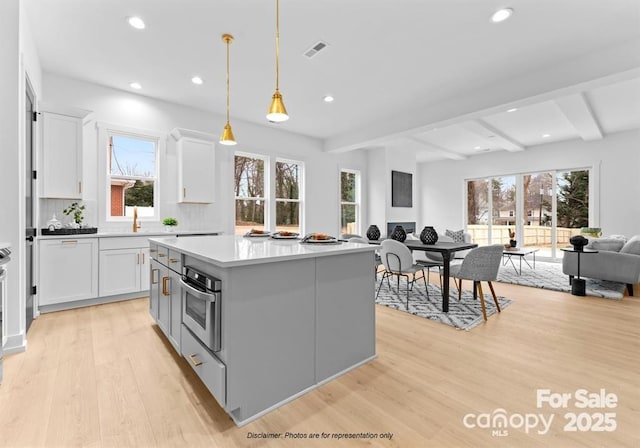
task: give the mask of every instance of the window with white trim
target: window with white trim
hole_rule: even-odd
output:
[[[131,218],[136,208],[138,217],[150,219],[158,218],[158,181],[157,170],[158,138],[125,133],[109,130],[107,137],[106,197],[107,209],[107,219],[114,220],[125,217]]]
[[[301,232],[301,202],[302,168],[301,163],[297,162],[281,160],[277,160],[275,164],[275,230],[282,231]]]
[[[344,169],[340,173],[340,234],[360,234],[360,208],[361,204],[360,191],[360,171]]]
[[[240,154],[236,154],[234,166],[235,168],[234,178],[235,184],[235,234],[241,235],[246,233],[252,229],[265,230],[265,222],[268,210],[265,194],[265,159],[258,156]]]

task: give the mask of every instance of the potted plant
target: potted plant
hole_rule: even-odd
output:
[[[73,202],[70,206],[64,209],[63,212],[66,215],[73,215],[74,225],[75,228],[80,228],[83,220],[83,212],[86,206],[82,205],[79,205],[78,202]]]
[[[512,246],[514,249],[517,245],[517,241],[515,239],[515,231],[511,231],[510,227],[508,230],[508,231],[510,239],[509,243],[511,248]]]
[[[165,227],[166,232],[171,232],[173,231],[173,227],[178,225],[178,220],[172,217],[166,217],[168,218],[164,218],[162,222]]]
[[[581,234],[588,237],[597,238],[601,236],[602,235],[601,228],[582,227],[581,230]]]

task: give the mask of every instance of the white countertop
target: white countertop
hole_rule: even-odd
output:
[[[159,231],[152,231],[140,230],[137,232],[101,232],[90,234],[78,234],[56,235],[38,235],[38,239],[44,240],[49,239],[63,239],[94,238],[123,237],[150,237],[169,236],[173,237],[177,236],[194,235],[202,235],[219,234],[223,231],[215,230],[195,230],[191,231],[185,230],[177,230],[173,232]]]
[[[373,245],[343,242],[339,244],[311,243],[301,244],[299,240],[278,240],[267,237],[248,237],[229,235],[221,235],[217,236],[204,236],[188,238],[150,238],[151,241],[221,267],[230,267],[307,258],[336,255],[347,253],[375,251],[377,247]]]

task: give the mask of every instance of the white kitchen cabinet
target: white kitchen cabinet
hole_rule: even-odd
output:
[[[132,293],[149,290],[150,261],[147,238],[133,237],[125,237],[123,238],[102,238],[100,244],[99,297]]]
[[[176,128],[170,133],[176,141],[176,147],[178,171],[178,203],[212,203],[215,199],[215,143],[216,139],[213,135],[201,132]]]
[[[98,296],[98,238],[69,238],[63,239],[43,240],[39,242],[39,288],[38,293],[40,305],[48,305],[94,298]]]
[[[39,173],[41,189],[40,196],[45,198],[82,199],[83,183],[82,155],[83,151],[83,122],[90,112],[73,108],[60,108],[53,110],[41,110],[41,152]]]

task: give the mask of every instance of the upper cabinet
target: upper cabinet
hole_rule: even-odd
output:
[[[178,172],[178,203],[211,203],[215,201],[215,143],[216,139],[213,135],[197,131],[177,128],[171,132],[172,137],[176,140]]]
[[[41,105],[40,111],[42,120],[40,128],[41,132],[41,162],[39,172],[41,190],[39,195],[44,198],[82,199],[83,186],[82,167],[83,137],[83,126],[85,119],[89,116],[90,111],[68,107],[62,108]]]

